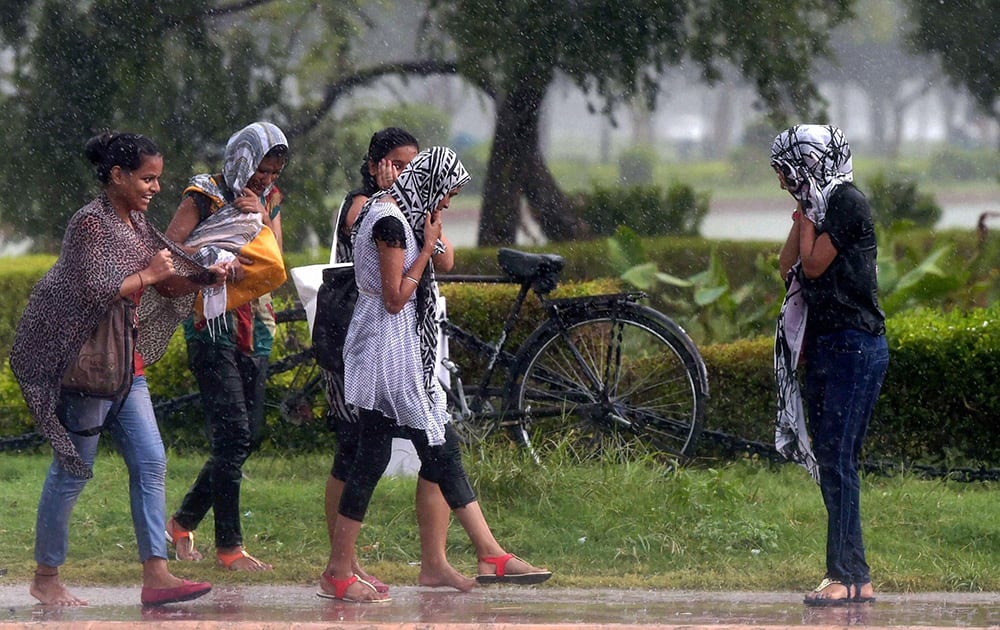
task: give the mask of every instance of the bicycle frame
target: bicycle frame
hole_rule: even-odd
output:
[[[441,333],[450,339],[454,339],[464,347],[487,357],[487,365],[474,392],[473,405],[469,406],[468,399],[457,365],[446,358],[441,362],[456,381],[456,385],[452,388],[445,382],[440,383],[447,397],[454,402],[461,415],[461,420],[466,421],[483,417],[485,401],[502,396],[503,390],[489,387],[499,362],[506,370],[510,368],[515,356],[504,348],[510,333],[517,322],[517,318],[530,289],[530,283],[520,281],[504,276],[468,275],[442,275],[437,276],[438,283],[475,283],[520,284],[520,288],[505,322],[498,341],[491,343],[464,329],[447,319],[440,321]]]

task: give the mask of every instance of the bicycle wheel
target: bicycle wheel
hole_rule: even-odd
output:
[[[704,365],[693,343],[683,330],[663,314],[638,304],[581,306],[579,312],[565,316],[565,327],[554,321],[547,322],[525,342],[508,382],[505,409],[515,421],[507,423],[516,441],[533,450],[536,459],[550,448],[568,448],[581,458],[610,453],[626,456],[646,453],[691,456],[700,435],[708,389]]]
[[[267,394],[265,404],[276,410],[281,421],[297,426],[310,423],[324,418],[328,406],[325,398],[320,368],[307,350],[295,355],[287,357],[274,364],[279,370],[269,370]]]
[[[309,335],[304,312],[299,309],[292,309],[276,313],[278,324],[273,343],[273,351],[268,371],[265,406],[275,411],[280,422],[298,426],[324,418],[327,406],[323,391],[323,386],[319,368],[309,346]]]

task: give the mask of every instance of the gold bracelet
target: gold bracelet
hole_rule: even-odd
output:
[[[404,274],[404,279],[408,280],[414,284],[419,286],[419,281],[408,275]]]
[[[139,291],[141,292],[144,288],[144,280],[141,274],[141,270],[140,272],[136,272],[140,280],[140,287]]]

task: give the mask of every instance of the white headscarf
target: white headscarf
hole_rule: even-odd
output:
[[[792,127],[780,133],[774,140],[771,151],[771,165],[784,176],[787,189],[801,203],[805,216],[819,227],[824,221],[830,193],[839,185],[853,181],[852,154],[843,132],[837,127],[830,125],[803,124]]]

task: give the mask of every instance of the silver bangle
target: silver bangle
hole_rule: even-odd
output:
[[[404,279],[408,280],[414,284],[419,286],[419,281],[408,275],[404,274]]]

